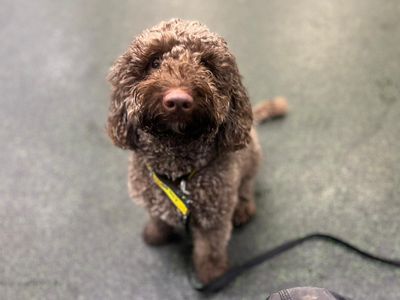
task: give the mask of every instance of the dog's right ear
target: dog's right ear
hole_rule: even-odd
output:
[[[107,78],[112,85],[111,102],[109,108],[109,113],[107,123],[107,133],[115,145],[123,149],[135,149],[137,144],[137,136],[134,118],[133,119],[130,115],[128,119],[128,114],[132,114],[132,111],[128,113],[128,106],[127,104],[133,101],[132,90],[135,80],[129,71],[129,67],[131,62],[130,54],[126,53],[119,57],[110,70],[110,72]]]

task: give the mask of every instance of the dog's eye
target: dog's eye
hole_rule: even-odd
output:
[[[212,63],[205,59],[202,59],[200,62],[200,64],[204,66],[206,68],[213,73],[214,73],[215,69]]]
[[[153,59],[150,63],[149,67],[152,69],[158,69],[161,65],[161,59],[158,57],[157,57]]]

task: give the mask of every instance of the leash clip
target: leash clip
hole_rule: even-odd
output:
[[[187,180],[183,179],[180,181],[180,185],[179,186],[181,191],[186,195],[190,195],[190,193],[186,188],[186,181]]]

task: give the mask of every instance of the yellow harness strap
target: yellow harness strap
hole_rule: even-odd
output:
[[[150,172],[151,177],[156,185],[162,190],[178,210],[182,215],[183,217],[187,217],[188,216],[190,211],[189,210],[187,203],[188,199],[183,195],[179,196],[173,189],[160,179],[157,175],[147,163],[146,166]],[[193,171],[189,177],[189,178],[193,176]]]

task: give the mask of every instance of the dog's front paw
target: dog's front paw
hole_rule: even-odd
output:
[[[200,281],[203,284],[207,284],[211,282],[215,279],[223,275],[228,269],[228,263],[226,262],[217,262],[207,261],[205,262],[200,263],[202,264],[197,264],[196,269],[196,273],[197,277]]]
[[[170,242],[174,239],[175,235],[172,227],[160,220],[156,219],[151,219],[146,225],[143,231],[142,235],[144,240],[148,245],[155,246],[159,246]]]
[[[243,202],[239,203],[234,212],[233,218],[233,222],[234,226],[238,227],[243,225],[249,222],[256,212],[256,207],[254,201]]]

